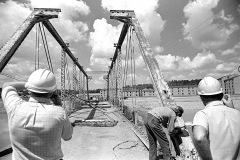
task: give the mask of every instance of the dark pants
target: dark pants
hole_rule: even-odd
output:
[[[167,138],[166,134],[163,129],[161,123],[161,121],[152,115],[150,114],[148,114],[147,118],[147,122],[145,125],[149,141],[149,160],[156,160],[157,156],[157,141],[158,141],[160,145],[163,152],[163,159],[166,160],[170,160],[171,154],[169,144],[169,142]]]

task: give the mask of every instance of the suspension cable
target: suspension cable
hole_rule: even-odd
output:
[[[39,48],[40,50],[39,43],[39,25],[36,25],[36,36],[35,51],[36,51],[35,54],[35,70],[39,69]]]
[[[49,69],[50,70],[53,72],[53,71],[50,58],[49,56],[49,52],[46,40],[46,39],[45,31],[43,35],[43,29],[44,31],[43,26],[42,24],[42,26],[39,24],[41,36],[42,38],[44,48],[46,55],[47,60]]]
[[[66,70],[68,83],[69,90],[70,92],[71,87],[70,78],[69,71],[67,58],[65,56],[65,63],[66,69],[65,67]]]
[[[128,34],[127,39],[126,50],[125,63],[124,70],[125,68],[124,77],[125,75],[124,79],[124,83],[125,81],[124,86],[126,86],[127,80],[128,67],[129,55],[129,49],[130,51],[129,43],[131,40],[131,34]],[[131,28],[130,29],[131,31]]]
[[[135,34],[133,34],[134,30],[135,29],[132,29],[132,48],[133,62],[133,82],[135,86],[135,91],[137,91],[136,80],[136,70],[135,61],[136,63],[135,58],[135,54],[134,41],[135,43],[133,35]],[[134,103],[136,107],[136,92],[135,94],[135,99],[134,97],[135,102]]]
[[[127,70],[126,72],[127,65],[127,63],[128,51],[127,53],[128,49],[128,42],[129,36],[128,38],[129,33],[127,36],[126,49],[125,48],[126,53],[125,56],[124,69],[123,74],[124,72],[123,81],[123,87],[126,87],[126,74]]]
[[[134,41],[132,35],[133,37],[133,28],[131,28],[130,31],[130,36],[131,38],[129,44],[130,52],[130,56],[131,60],[130,58],[131,68],[131,76],[132,92],[133,96],[132,101],[133,112],[135,109],[135,105],[137,104],[133,102],[136,102],[136,91],[135,76],[135,65],[134,52],[133,45]]]
[[[43,32],[45,40],[45,42],[47,50],[47,55],[50,63],[51,71],[54,73],[52,64],[49,50],[48,43],[46,37],[45,30],[42,23],[41,22],[42,26]]]

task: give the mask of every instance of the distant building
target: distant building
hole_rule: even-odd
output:
[[[123,93],[123,97],[152,97],[156,96],[155,90],[150,88],[140,89],[124,88]],[[171,92],[173,96],[192,96],[197,95],[197,85],[189,85],[187,86],[169,86]],[[100,89],[100,95],[104,98],[102,99],[107,99],[107,89],[102,89],[101,91]]]
[[[223,92],[227,94],[233,95],[236,94],[240,94],[240,75],[233,74],[235,75],[229,75],[218,78],[222,86]],[[172,96],[194,96],[198,95],[197,91],[198,87],[198,84],[193,84],[195,85],[169,85],[170,90],[172,94]],[[134,89],[130,87],[123,89],[123,97],[151,97],[156,96],[154,89],[150,88],[138,89]],[[101,91],[100,89],[100,95],[104,98],[102,99],[107,99],[107,89],[102,89]]]
[[[147,88],[140,90],[140,96],[146,97],[150,97],[155,96],[154,89],[149,88],[151,89],[145,89]]]
[[[233,95],[236,94],[240,94],[240,75],[234,74],[232,75],[230,75],[224,76],[220,78],[217,79],[220,81],[220,82],[224,93],[227,94]]]
[[[126,88],[128,89],[123,89],[123,97],[139,97],[140,96],[139,91],[138,89]]]
[[[197,95],[197,87],[199,86],[195,85],[183,85],[181,86],[169,86],[170,89],[173,96],[190,96]]]
[[[100,91],[100,95],[103,99],[104,100],[108,99],[107,98],[107,89],[101,89]]]

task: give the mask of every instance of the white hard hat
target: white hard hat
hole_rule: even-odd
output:
[[[212,77],[205,77],[199,82],[198,87],[198,94],[201,95],[214,95],[218,94],[223,93],[220,82],[216,79]]]
[[[57,88],[56,79],[53,73],[50,71],[46,69],[39,69],[35,71],[29,76],[27,83],[25,85],[26,88],[30,91],[37,93],[49,93],[54,92]]]

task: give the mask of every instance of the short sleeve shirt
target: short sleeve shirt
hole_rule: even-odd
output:
[[[205,109],[201,110],[194,115],[193,126],[194,126],[198,125],[204,127],[206,129],[209,142],[210,142],[210,149],[214,160],[240,159],[240,153],[239,149],[240,143],[240,113],[238,110],[225,106],[222,101],[213,101],[206,106]]]
[[[2,90],[2,97],[3,101],[8,117],[9,132],[13,150],[12,159],[15,160],[21,160],[25,159],[38,160],[42,159],[47,160],[52,160],[61,159],[63,155],[61,148],[61,138],[67,140],[71,138],[73,131],[71,124],[67,115],[65,111],[62,107],[54,105],[49,99],[36,97],[31,97],[29,101],[25,101],[19,97],[15,88],[8,86]]]
[[[168,131],[171,132],[173,131],[174,127],[174,123],[176,119],[176,114],[171,108],[167,107],[155,107],[155,108],[149,111],[148,113],[159,119],[162,123],[162,125],[166,128],[168,128]]]

